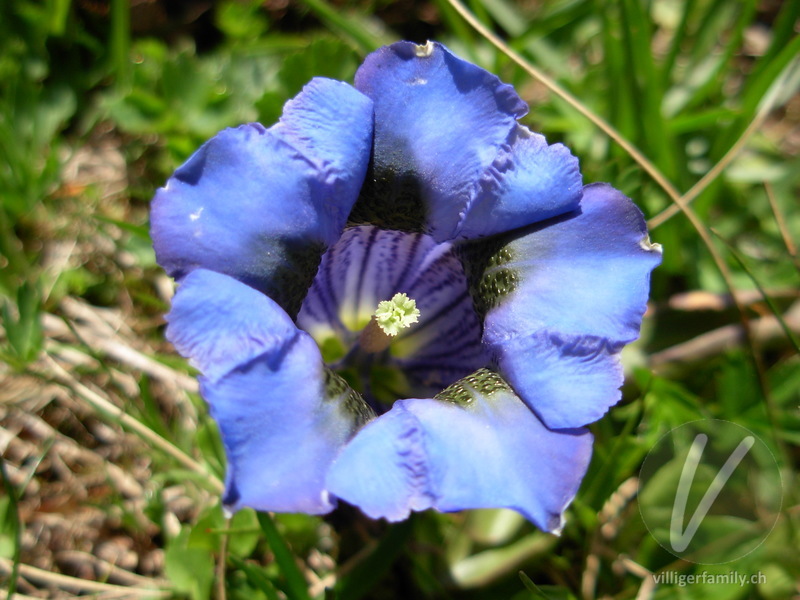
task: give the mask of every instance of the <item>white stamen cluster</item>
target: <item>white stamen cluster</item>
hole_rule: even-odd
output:
[[[374,314],[377,323],[386,335],[393,336],[397,335],[399,331],[417,322],[421,312],[417,309],[415,300],[409,297],[404,293],[398,293],[390,300],[380,302]]]

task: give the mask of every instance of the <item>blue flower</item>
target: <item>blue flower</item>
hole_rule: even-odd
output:
[[[514,508],[545,531],[558,531],[590,461],[592,438],[586,427],[619,400],[621,347],[637,338],[648,294],[649,273],[660,261],[660,247],[650,244],[642,215],[629,199],[605,183],[583,186],[577,160],[562,144],[552,145],[516,122],[528,109],[510,85],[434,43],[419,46],[403,41],[369,55],[356,75],[355,85],[315,78],[286,106],[281,121],[267,130],[257,123],[223,131],[203,145],[156,194],[152,211],[152,234],[159,263],[180,283],[168,319],[167,338],[201,370],[201,390],[220,429],[228,460],[224,505],[232,511],[247,506],[262,510],[324,514],[344,499],[371,517],[401,520],[412,511],[502,507]],[[381,338],[374,316],[379,307],[382,320],[400,319],[394,338]]]

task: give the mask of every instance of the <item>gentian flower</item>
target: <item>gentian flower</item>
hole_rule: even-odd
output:
[[[552,145],[517,122],[528,109],[511,86],[433,42],[422,46],[402,41],[368,55],[352,85],[315,78],[286,107],[279,123],[268,129],[254,123],[220,132],[179,167],[152,203],[152,233],[159,263],[180,283],[168,319],[167,338],[201,370],[201,391],[220,430],[228,461],[223,501],[226,508],[325,514],[341,500],[357,506],[369,517],[402,520],[412,511],[501,507],[514,508],[543,530],[557,532],[590,461],[592,437],[586,427],[620,399],[622,347],[637,337],[648,294],[650,272],[660,261],[660,248],[650,243],[642,215],[630,200],[605,183],[583,186],[577,160],[561,143]]]

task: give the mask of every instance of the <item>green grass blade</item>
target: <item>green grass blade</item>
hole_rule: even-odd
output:
[[[464,22],[446,0],[434,0],[442,20],[453,33],[454,37],[458,39],[463,45],[466,55],[473,61],[477,60],[474,50],[475,49],[476,41],[472,31]]]
[[[689,25],[690,15],[694,14],[696,4],[696,0],[688,0],[682,4],[683,9],[679,23],[670,42],[669,49],[661,69],[662,89],[667,89],[672,78],[674,68],[678,56],[689,29]]]
[[[11,530],[10,533],[13,538],[13,553],[12,558],[13,564],[7,585],[7,598],[12,598],[16,591],[17,585],[20,560],[21,542],[21,525],[19,515],[17,493],[7,475],[5,468],[5,460],[0,457],[0,475],[7,500],[7,504],[5,518],[5,522],[0,522],[0,526],[8,525]]]
[[[303,0],[305,5],[332,29],[343,34],[357,44],[361,51],[368,53],[387,43],[394,41],[371,31],[367,26],[363,18],[351,18],[343,14],[324,0]]]
[[[49,32],[54,35],[59,36],[64,35],[66,29],[67,21],[71,4],[71,0],[48,0],[47,5],[47,12],[50,16],[49,21]]]
[[[639,147],[647,152],[649,146],[652,155],[664,174],[674,182],[677,177],[678,171],[675,159],[676,154],[671,134],[665,127],[665,121],[661,113],[662,100],[661,79],[654,63],[652,50],[653,24],[649,15],[638,0],[619,0],[623,38],[630,71],[628,78],[632,80],[630,90],[635,94],[633,101],[641,118]]]
[[[500,25],[512,38],[518,37],[524,33],[527,28],[526,20],[516,5],[505,0],[482,0],[481,4],[496,23]]]
[[[800,2],[790,2],[783,2],[781,8],[771,28],[772,40],[770,45],[765,54],[759,60],[752,71],[751,77],[758,78],[761,74],[791,41],[796,34],[795,28],[800,15]]]
[[[120,88],[127,89],[131,82],[130,37],[130,0],[112,0],[111,9],[110,54],[110,67],[115,76],[116,83]]]
[[[581,21],[596,14],[593,9],[594,3],[581,0],[568,0],[563,2],[544,2],[540,4],[534,13],[533,17],[527,24],[527,28],[524,37],[540,37],[547,36],[558,37],[561,31],[568,28],[578,26]]]
[[[374,551],[350,573],[342,583],[336,600],[358,600],[366,595],[380,580],[389,569],[397,556],[403,550],[406,540],[410,537],[413,527],[412,518],[408,520],[392,525]]]
[[[627,82],[625,60],[619,39],[621,35],[614,14],[609,10],[598,10],[602,21],[602,36],[604,55],[604,64],[606,71],[605,80],[611,82]],[[608,90],[608,108],[609,120],[614,124],[621,135],[628,139],[635,139],[636,127],[634,118],[635,112],[632,103],[633,94],[624,92],[624,85],[609,85]],[[612,152],[619,157],[627,154],[622,148],[612,147]]]
[[[670,120],[668,125],[673,134],[693,133],[708,128],[714,128],[718,127],[720,121],[729,120],[735,117],[736,113],[732,109],[723,107],[716,107],[706,110],[686,115],[682,115]]]
[[[229,559],[238,570],[244,573],[249,583],[254,587],[264,593],[267,600],[279,600],[281,598],[270,580],[261,568],[254,565],[250,564],[238,557],[230,555]]]
[[[729,20],[720,17],[714,22],[717,39],[727,39],[720,53],[716,56],[703,57],[702,62],[710,59],[712,67],[705,69],[704,75],[693,87],[692,93],[687,99],[684,109],[697,106],[710,99],[715,104],[719,104],[718,96],[721,92],[720,82],[724,80],[726,68],[730,67],[732,59],[740,50],[746,28],[750,26],[756,11],[756,1],[750,0],[744,3],[729,7],[732,12]]]
[[[683,56],[694,63],[702,60],[712,53],[719,43],[719,37],[722,32],[727,10],[733,10],[732,3],[727,0],[715,0],[704,5],[706,10],[698,15],[690,15],[691,19],[690,25],[691,37],[687,39],[688,52]]]
[[[771,87],[783,73],[786,68],[800,55],[800,36],[796,36],[769,62],[762,62],[759,69],[753,71],[753,75],[746,81],[743,93],[740,116],[736,123],[729,128],[727,135],[720,136],[716,151],[721,153],[731,146],[735,140],[749,124],[758,110],[759,106]]]
[[[527,590],[533,593],[535,597],[540,598],[548,599],[548,597],[530,578],[524,571],[519,571],[518,575],[523,584]]]
[[[291,600],[310,600],[308,593],[306,580],[295,562],[293,554],[283,538],[278,531],[274,521],[268,513],[258,512],[257,516],[260,527],[275,557],[277,563],[286,581],[286,587],[285,592]]]
[[[637,51],[633,48],[632,37],[625,7],[625,0],[617,0],[617,7],[619,22],[620,42],[622,62],[622,70],[620,74],[621,88],[627,94],[633,120],[633,139],[637,146],[641,148],[641,142],[645,137],[643,122],[643,99],[639,89],[635,56]]]

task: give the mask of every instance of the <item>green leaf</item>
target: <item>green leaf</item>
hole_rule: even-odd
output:
[[[797,588],[797,573],[793,574],[786,568],[778,564],[772,563],[760,567],[759,572],[764,576],[756,582],[759,595],[767,600],[779,600],[792,597]]]
[[[259,524],[256,512],[251,509],[243,509],[234,514],[229,523],[229,527],[232,531],[229,534],[228,549],[231,554],[244,558],[252,554],[260,538],[259,531]]]
[[[234,0],[226,0],[218,5],[215,12],[216,24],[229,40],[252,41],[256,40],[265,34],[268,28],[268,22],[262,7],[263,3],[259,0],[240,1]]]
[[[41,295],[36,285],[26,282],[17,289],[17,300],[16,311],[12,311],[9,302],[4,303],[2,309],[2,316],[11,358],[18,368],[25,366],[36,359],[43,345],[43,334],[40,320],[41,316]]]
[[[187,594],[194,600],[206,600],[210,599],[214,573],[214,557],[210,551],[200,548],[189,548],[176,544],[170,544],[165,553],[165,573],[175,587],[176,591]]]

